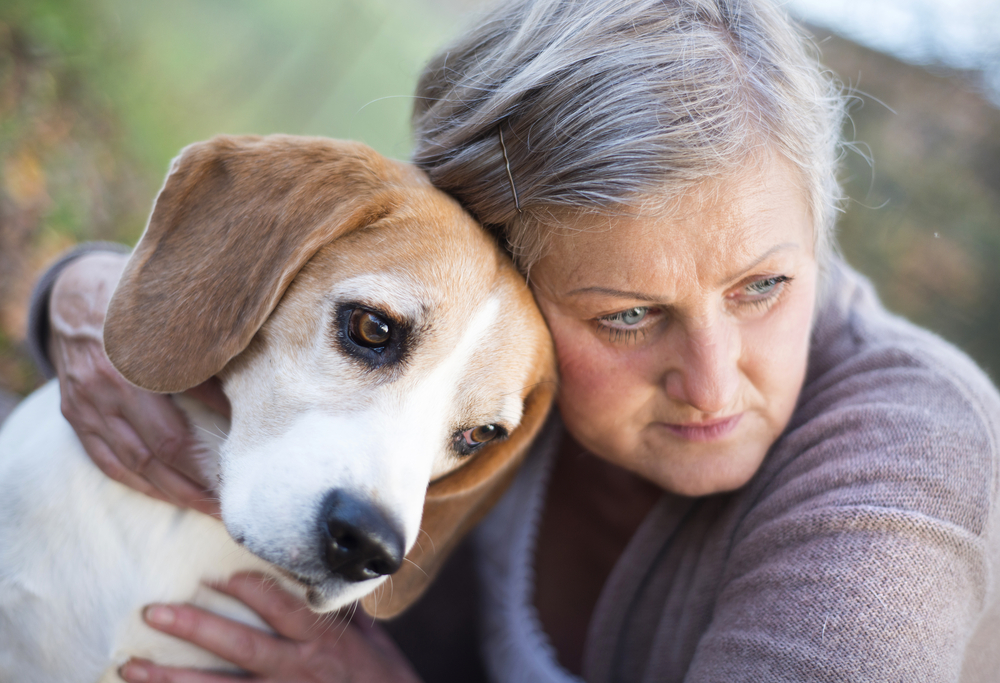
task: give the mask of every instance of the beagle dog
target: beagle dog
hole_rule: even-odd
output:
[[[23,402],[0,431],[0,680],[11,683],[89,683],[119,680],[115,670],[133,655],[172,665],[224,667],[226,663],[144,626],[139,610],[150,602],[191,601],[252,623],[255,615],[201,585],[245,569],[265,570],[300,593],[317,612],[333,611],[356,601],[374,618],[391,618],[419,597],[451,549],[502,493],[549,410],[556,385],[551,340],[524,280],[480,226],[414,168],[382,157],[361,144],[320,139],[274,136],[218,138],[186,148],[174,163],[112,299],[105,326],[105,349],[114,366],[133,384],[152,391],[178,393],[218,375],[232,406],[231,422],[177,396],[203,444],[203,467],[218,483],[222,521],[151,499],[105,477],[91,462],[60,414],[58,386],[52,381]]]

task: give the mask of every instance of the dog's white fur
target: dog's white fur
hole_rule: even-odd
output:
[[[119,680],[115,671],[128,657],[144,657],[165,664],[220,668],[224,663],[182,642],[159,634],[141,623],[140,608],[152,602],[191,601],[251,623],[260,623],[246,608],[201,586],[203,581],[220,580],[241,569],[268,570],[302,592],[316,611],[333,611],[379,588],[388,577],[351,583],[326,572],[316,549],[317,512],[325,495],[334,488],[378,505],[403,532],[407,551],[418,544],[426,485],[464,465],[451,445],[462,429],[494,423],[513,433],[521,422],[526,388],[537,379],[538,358],[549,352],[547,337],[523,287],[483,235],[444,240],[451,246],[437,249],[396,238],[393,226],[375,227],[324,247],[303,267],[249,345],[219,373],[232,406],[232,424],[191,400],[181,403],[205,448],[205,471],[218,476],[223,522],[155,500],[108,479],[94,467],[60,413],[58,385],[53,381],[25,400],[0,430],[0,681],[7,683],[88,683]],[[418,332],[403,364],[386,375],[362,367],[333,340],[337,306],[358,304],[405,321]]]
[[[259,623],[249,611],[200,586],[203,580],[220,580],[241,569],[267,570],[266,564],[237,545],[218,521],[198,513],[179,509],[133,491],[106,477],[91,463],[72,430],[59,413],[59,387],[54,380],[25,400],[6,421],[0,435],[0,656],[0,680],[11,683],[119,681],[115,671],[129,656],[149,657],[156,661],[216,667],[223,663],[204,652],[154,632],[143,624],[137,607],[151,602],[189,600],[250,623]],[[215,433],[207,411],[189,414]]]

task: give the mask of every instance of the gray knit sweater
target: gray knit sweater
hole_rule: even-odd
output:
[[[694,499],[665,494],[641,525],[605,584],[588,629],[583,674],[587,683],[845,681],[937,683],[1000,681],[1000,520],[998,516],[998,438],[1000,434],[1000,398],[990,381],[967,357],[942,340],[883,310],[867,281],[837,262],[814,331],[807,381],[792,421],[750,483],[735,493]],[[534,542],[544,500],[547,474],[562,428],[556,418],[509,492],[478,531],[487,663],[499,683],[572,681],[556,664],[532,606]]]

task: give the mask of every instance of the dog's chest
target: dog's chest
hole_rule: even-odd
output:
[[[108,479],[92,465],[60,413],[58,385],[51,383],[25,401],[0,432],[0,680],[24,683],[118,681],[114,671],[130,656],[147,657],[159,662],[214,667],[221,662],[143,625],[140,608],[152,602],[179,601],[212,602],[215,595],[201,584],[205,580],[223,580],[236,570],[266,570],[264,563],[238,546],[215,519],[150,499]],[[253,621],[252,613],[244,609],[242,615],[222,605],[221,610]]]

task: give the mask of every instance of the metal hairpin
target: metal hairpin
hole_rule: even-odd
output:
[[[518,196],[511,169],[502,131],[502,122],[498,127],[499,138],[505,162],[506,170],[510,184],[515,204],[516,209],[519,214],[523,213],[520,207]]]

